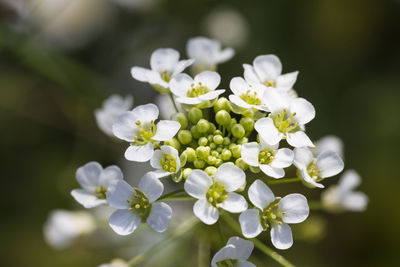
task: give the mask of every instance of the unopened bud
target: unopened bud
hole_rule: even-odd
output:
[[[189,120],[192,124],[196,124],[199,120],[203,118],[203,116],[202,111],[198,108],[194,107],[190,109],[188,115]]]
[[[222,125],[226,126],[230,124],[231,118],[230,114],[225,110],[221,110],[216,113],[215,118],[216,122],[220,125]]]
[[[181,130],[187,129],[188,125],[188,120],[185,114],[181,112],[179,112],[172,115],[172,120],[178,121],[181,125]]]
[[[189,144],[192,140],[192,135],[190,131],[186,130],[180,130],[178,133],[178,140],[179,140],[181,144],[185,145]]]

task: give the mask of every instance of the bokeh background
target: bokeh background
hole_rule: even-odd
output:
[[[236,48],[236,57],[218,68],[223,78],[221,86],[227,88],[231,77],[243,75],[242,63],[250,63],[257,55],[274,53],[280,57],[285,72],[299,70],[300,74],[295,87],[299,94],[313,103],[318,114],[306,129],[314,140],[330,133],[339,136],[345,143],[345,167],[357,169],[364,179],[361,188],[370,198],[368,209],[365,213],[348,213],[337,215],[315,212],[313,218],[322,229],[318,236],[310,239],[299,234],[294,246],[281,254],[299,266],[395,266],[399,263],[400,237],[399,185],[400,135],[400,1],[384,0],[309,0],[305,1],[163,0],[0,0],[0,120],[1,170],[2,176],[0,233],[2,244],[0,258],[1,266],[95,266],[120,255],[116,250],[131,237],[119,240],[108,232],[91,239],[84,239],[63,250],[55,250],[44,241],[42,228],[50,211],[59,208],[73,210],[81,209],[70,196],[70,191],[78,186],[74,176],[76,168],[94,159],[104,165],[117,164],[131,177],[139,177],[145,173],[145,167],[133,165],[122,158],[125,145],[109,138],[98,129],[93,114],[105,98],[114,93],[134,95],[135,105],[151,102],[157,93],[147,85],[131,79],[129,71],[133,65],[148,67],[150,54],[155,48],[168,47],[176,48],[184,58],[187,38],[203,35],[220,40],[223,44]],[[148,266],[195,266],[196,252],[173,249],[163,264],[149,262]],[[318,199],[319,193],[301,187],[289,187],[289,191],[302,190]],[[274,262],[267,257],[260,257],[262,266],[276,266]],[[135,254],[136,246],[121,255]],[[332,178],[327,184],[335,183],[338,178]],[[197,243],[186,238],[187,244]],[[134,244],[140,248],[142,240]]]

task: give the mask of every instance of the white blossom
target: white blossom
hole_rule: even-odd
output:
[[[290,194],[282,198],[277,198],[266,184],[260,180],[256,180],[249,188],[248,193],[249,198],[255,208],[249,209],[245,211],[240,215],[239,220],[243,235],[248,238],[253,238],[257,236],[263,231],[267,230],[268,227],[271,227],[271,240],[274,246],[279,249],[287,249],[291,247],[293,243],[292,233],[289,224],[299,223],[304,221],[309,216],[309,209],[306,198],[300,194]]]
[[[97,162],[90,162],[77,169],[76,174],[76,179],[83,189],[75,189],[71,191],[71,194],[75,199],[78,202],[86,208],[92,208],[106,203],[106,193],[110,185],[115,182],[123,179],[123,175],[119,167],[114,165],[103,169],[101,165]]]
[[[154,143],[170,140],[177,133],[181,126],[179,122],[170,120],[161,120],[155,125],[155,121],[158,117],[159,111],[156,105],[152,104],[145,104],[147,105],[142,105],[135,108],[131,111],[123,113],[113,125],[113,132],[116,137],[131,143],[131,144],[127,149],[125,153],[125,158],[130,161],[145,162],[152,158],[154,150]]]
[[[321,196],[322,202],[323,207],[329,211],[338,212],[347,210],[350,211],[363,211],[366,209],[368,202],[368,197],[363,192],[355,191],[354,190],[361,182],[361,178],[357,172],[353,170],[346,170],[341,177],[337,185],[332,186],[323,192]]]
[[[179,61],[179,52],[173,49],[169,48],[161,48],[163,49],[158,49],[153,52],[150,59],[150,63],[151,69],[147,69],[140,67],[132,67],[131,74],[133,78],[142,82],[146,82],[150,83],[153,87],[161,93],[169,93],[169,86],[170,80],[183,71],[194,62],[192,59]]]
[[[337,153],[342,159],[343,157],[343,151],[344,146],[343,142],[339,137],[332,135],[328,135],[321,138],[317,141],[315,143],[315,148],[311,149],[314,155],[317,155],[323,153],[321,152],[330,151]]]
[[[167,228],[172,215],[172,209],[165,203],[156,201],[162,194],[164,187],[155,174],[150,171],[141,178],[138,188],[133,188],[123,180],[120,180],[116,183],[110,186],[107,192],[107,200],[109,205],[117,209],[111,216],[109,220],[110,227],[119,235],[128,235],[135,231],[138,226],[143,222],[147,222],[154,231],[159,232],[164,232]]]
[[[133,103],[133,99],[132,96],[127,96],[124,98],[119,95],[112,95],[104,101],[101,109],[95,109],[95,116],[98,127],[106,134],[113,137],[112,128],[113,124],[120,115],[131,108]]]
[[[50,214],[44,226],[44,236],[47,243],[51,246],[56,249],[62,249],[67,247],[70,245],[79,237],[86,234],[89,234],[95,230],[95,223],[93,218],[88,212],[80,211],[54,210]]]
[[[233,94],[229,95],[229,100],[234,104],[242,108],[247,109],[254,109],[264,111],[269,111],[264,102],[263,101],[263,97],[265,86],[259,84],[255,84],[251,85],[242,78],[240,77],[234,77],[230,83],[230,88]]]
[[[278,149],[278,144],[272,146],[267,143],[260,137],[260,143],[254,142],[246,143],[241,146],[241,156],[244,161],[249,165],[254,167],[258,167],[267,175],[274,178],[280,178],[284,177],[285,173],[284,168],[288,167],[292,164],[294,155],[293,151],[287,148]]]
[[[294,164],[298,169],[298,175],[302,178],[304,183],[310,187],[315,187],[324,188],[324,184],[318,183],[324,179],[335,175],[339,173],[343,170],[344,166],[343,160],[334,152],[330,151],[326,151],[322,153],[315,157],[309,149],[305,147],[300,148],[294,148]]]
[[[170,119],[172,115],[173,115],[177,112],[172,102],[170,95],[164,94],[160,94],[155,97],[154,101],[158,108],[159,108],[160,114],[160,118],[163,119]],[[175,100],[175,96],[173,96],[176,105],[178,109],[178,111],[182,111],[181,105]]]
[[[212,259],[211,264],[212,267],[224,266],[241,267],[255,267],[257,266],[247,260],[250,256],[254,248],[253,242],[235,236],[228,239],[227,245],[223,247],[216,253]]]
[[[281,139],[285,138],[290,145],[294,147],[299,147],[306,146],[313,147],[314,145],[304,131],[304,125],[312,120],[315,116],[315,110],[312,104],[303,98],[293,98],[272,88],[266,88],[263,95],[263,100],[270,112],[269,116],[261,119],[256,122],[254,127],[259,134],[268,144],[273,145],[277,144]]]
[[[152,158],[151,157],[150,163],[152,167],[158,169],[154,172],[158,177],[162,177],[177,173],[180,169],[181,164],[179,154],[177,150],[174,147],[166,145],[162,145],[160,149],[155,150],[155,151]]]
[[[116,258],[118,259],[114,259],[109,263],[99,265],[98,267],[129,267],[128,263],[126,261]]]
[[[210,225],[216,223],[219,217],[219,207],[231,213],[238,213],[247,209],[247,203],[244,197],[234,192],[235,191],[242,187],[245,182],[245,173],[238,167],[230,163],[224,163],[218,168],[213,177],[211,177],[205,172],[201,170],[192,170],[185,182],[184,187],[185,191],[191,196],[198,199],[194,205],[193,210],[195,215],[206,224]]]

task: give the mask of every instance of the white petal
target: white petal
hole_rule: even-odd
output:
[[[256,265],[248,261],[243,260],[239,260],[236,264],[236,267],[256,267]]]
[[[216,89],[220,83],[221,79],[220,75],[216,72],[210,71],[204,71],[195,76],[194,81],[196,86],[200,83],[202,83],[202,85],[208,87],[210,90],[211,91]]]
[[[131,111],[143,124],[148,124],[152,121],[154,121],[158,118],[159,114],[159,112],[158,108],[155,104],[149,103],[151,104],[147,104],[138,106]],[[132,122],[135,123],[136,123],[136,121]]]
[[[264,141],[271,145],[274,145],[279,143],[283,136],[283,134],[278,131],[273,122],[272,119],[267,117],[268,118],[263,118],[259,120],[255,123],[254,127],[260,136],[261,139],[262,137]]]
[[[254,69],[257,74],[261,79],[264,82],[268,80],[274,80],[281,74],[282,70],[282,65],[278,57],[274,55],[263,55],[255,58],[253,62]]]
[[[151,212],[148,218],[147,217],[147,222],[155,232],[164,232],[168,227],[170,220],[172,216],[172,210],[170,206],[165,203],[161,202],[157,202],[152,204]]]
[[[213,207],[207,200],[203,199],[198,199],[200,200],[196,201],[193,207],[193,211],[194,213],[200,220],[206,224],[210,225],[216,223],[219,217],[219,213],[217,208]]]
[[[192,170],[185,182],[184,187],[185,190],[189,195],[198,199],[205,199],[207,190],[213,184],[212,180],[204,171],[195,169],[196,170]]]
[[[229,212],[234,213],[239,213],[244,211],[247,209],[248,205],[244,197],[236,193],[232,192],[230,193],[229,193],[227,198],[221,203],[221,208]]]
[[[289,108],[291,99],[289,97],[286,93],[271,87],[265,87],[264,92],[262,96],[262,101],[268,108],[272,113],[277,113]]]
[[[177,63],[173,72],[171,76],[173,77],[178,74],[182,72],[185,69],[194,63],[194,60],[192,59],[188,59],[190,60],[182,60]]]
[[[242,94],[246,93],[246,92],[249,88],[250,87],[244,79],[240,77],[234,77],[230,82],[230,88],[232,92],[236,95],[240,97]]]
[[[273,193],[269,187],[263,182],[261,180],[257,179],[257,180],[253,182],[253,184],[249,187],[248,191],[248,195],[251,202],[257,207],[262,210],[269,204],[276,199]]]
[[[323,152],[328,151],[332,151],[336,153],[340,156],[343,157],[343,150],[344,145],[342,140],[339,137],[331,135],[329,135],[322,138],[321,138],[316,142],[315,153],[317,155]]]
[[[241,148],[241,156],[242,158],[248,165],[256,167],[259,166],[258,157],[260,152],[260,148],[258,143],[254,142],[250,142],[252,143],[247,143],[242,145]]]
[[[143,82],[147,82],[151,84],[156,84],[164,87],[168,87],[168,83],[167,83],[163,80],[162,79],[159,72],[147,69],[140,67],[135,67],[131,68],[131,74],[133,78],[139,81]]]
[[[297,79],[298,74],[298,70],[294,72],[289,73],[282,75],[280,75],[276,80],[276,87],[286,91],[290,90],[293,86]]]
[[[324,188],[325,186],[320,183],[315,182],[310,176],[307,171],[307,169],[300,169],[301,177],[302,179],[303,177],[304,182],[312,187]]]
[[[255,105],[251,105],[247,103],[238,96],[236,95],[229,95],[229,100],[236,105],[242,108],[249,109],[253,107]]]
[[[281,168],[276,168],[269,165],[264,164],[260,164],[259,167],[263,173],[264,172],[267,175],[274,178],[278,179],[284,177],[285,173],[285,171]]]
[[[86,208],[92,208],[107,203],[105,199],[98,199],[96,196],[89,192],[83,189],[76,189],[71,191],[71,195],[73,196],[75,200]]]
[[[230,163],[225,163],[218,167],[217,171],[214,175],[214,180],[224,185],[227,192],[232,192],[240,188],[245,182],[246,177],[244,171],[238,167]]]
[[[247,64],[243,64],[244,72],[244,77],[247,83],[253,84],[262,83],[262,82],[256,73],[254,69],[251,65]]]
[[[178,97],[177,96],[176,101],[182,104],[192,105],[196,105],[202,103],[202,100],[197,97]]]
[[[198,97],[199,99],[204,101],[208,100],[212,100],[216,98],[220,95],[224,93],[226,91],[222,89],[221,89],[219,90],[210,91],[210,92],[203,95],[201,95]]]
[[[149,142],[145,145],[139,146],[133,145],[129,146],[125,152],[125,158],[130,161],[143,162],[150,160],[153,155],[154,150],[153,145],[153,144]]]
[[[94,191],[99,184],[100,186],[99,182],[100,176],[103,170],[102,166],[97,162],[90,162],[77,169],[76,174],[76,178],[78,182],[82,187],[88,191]]]
[[[167,172],[162,170],[154,170],[156,171],[152,171],[158,179],[161,178],[168,176],[172,174],[171,172]]]
[[[294,117],[296,121],[303,125],[311,121],[315,116],[315,110],[312,104],[303,98],[292,98],[290,101],[290,110],[293,114],[295,111],[296,115]]]
[[[231,48],[225,48],[217,54],[217,62],[215,63],[223,63],[227,61],[233,57],[235,53],[233,49]]]
[[[220,249],[214,256],[212,259],[211,264],[212,267],[218,267],[217,263],[222,261],[227,260],[235,259],[237,250],[235,246],[231,244],[228,244]]]
[[[166,49],[158,49],[153,52],[150,59],[150,65],[152,69],[160,73],[164,71],[168,71],[169,73],[173,72],[178,62],[179,58],[179,52],[173,49],[168,48]]]
[[[187,93],[187,91],[191,89],[191,84],[195,83],[194,82],[192,78],[189,75],[182,73],[177,75],[170,81],[170,88],[171,92],[177,96],[182,97],[186,97]]]
[[[227,243],[227,245],[231,244],[235,246],[237,251],[236,250],[237,256],[236,254],[237,259],[244,260],[248,259],[250,256],[254,248],[254,243],[250,241],[246,240],[236,236],[232,236],[234,237],[230,237]]]
[[[151,167],[155,168],[156,169],[162,169],[161,162],[162,155],[165,154],[160,149],[156,149],[158,150],[155,150],[151,159],[150,158],[150,163]]]
[[[135,231],[135,229],[139,226],[141,222],[141,218],[136,214],[132,211],[125,209],[121,209],[116,211],[110,216],[109,223],[110,227],[118,234],[121,235],[128,235]]]
[[[137,135],[137,132],[139,128],[136,124],[136,122],[138,118],[134,113],[130,112],[124,112],[117,118],[115,122],[112,126],[112,131],[114,135],[120,139],[130,142],[134,142],[134,136]]]
[[[151,204],[153,202],[160,197],[164,189],[164,187],[162,183],[153,172],[147,172],[141,179],[138,186],[141,191],[143,191],[148,198]]]
[[[128,183],[123,180],[119,180],[119,181],[115,183],[110,185],[106,193],[107,199],[108,204],[113,207],[119,209],[126,209],[130,207],[128,201],[130,201],[135,194],[134,190]]]
[[[340,179],[338,183],[339,190],[343,192],[344,191],[349,191],[355,188],[360,185],[361,181],[361,178],[357,172],[353,170],[346,170],[348,171],[344,172]]]
[[[312,152],[309,149],[305,147],[300,147],[302,148],[295,148],[294,151],[294,165],[299,169],[306,169],[311,162],[314,160]]]
[[[282,198],[279,203],[279,208],[282,212],[286,213],[282,216],[283,221],[286,223],[298,223],[302,222],[308,217],[309,213],[309,207],[307,201],[307,200],[303,195],[295,193],[296,194],[290,194]]]
[[[179,130],[181,126],[179,122],[170,120],[162,120],[157,123],[156,128],[156,134],[151,138],[158,141],[167,141],[173,138],[175,135]]]
[[[114,165],[108,167],[103,170],[100,176],[100,184],[106,187],[106,188],[111,184],[123,179],[123,174],[121,170],[118,166]]]
[[[339,173],[343,170],[344,166],[343,160],[334,152],[329,151],[321,154],[317,157],[316,164],[319,169],[321,172],[321,177],[324,178],[333,176]]]
[[[347,210],[354,211],[363,211],[366,209],[368,201],[368,198],[364,193],[360,192],[351,192],[347,194],[343,197],[342,204]]]
[[[293,243],[292,231],[289,225],[285,223],[279,224],[277,223],[272,226],[271,233],[271,240],[274,246],[279,249],[287,249],[291,247]]]
[[[306,134],[306,133],[302,131],[298,131],[294,133],[287,133],[286,137],[289,144],[294,147],[314,147],[313,143],[312,142]]]
[[[284,168],[288,167],[292,164],[294,157],[294,152],[291,150],[287,148],[282,148],[277,151],[274,157],[274,159],[270,164],[271,167],[280,168]]]
[[[260,222],[260,218],[259,211],[256,209],[249,209],[245,211],[239,216],[239,220],[241,227],[241,228],[243,235],[247,238],[253,238],[259,235],[263,230],[262,226]]]

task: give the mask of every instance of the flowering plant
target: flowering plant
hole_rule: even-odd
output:
[[[269,241],[256,239],[264,231],[269,232],[272,244],[276,249],[288,249],[294,244],[290,224],[302,223],[309,216],[310,206],[306,196],[298,193],[288,194],[282,198],[276,196],[271,189],[275,185],[298,182],[311,189],[324,188],[323,180],[341,172],[344,167],[340,141],[332,137],[313,143],[306,133],[305,125],[315,118],[315,107],[307,100],[298,96],[293,87],[299,72],[283,74],[280,60],[274,55],[257,56],[252,65],[244,64],[244,77],[235,77],[230,81],[230,91],[227,98],[222,96],[228,90],[220,89],[221,76],[216,72],[218,63],[229,60],[234,54],[231,48],[222,49],[217,41],[200,37],[189,40],[187,47],[188,60],[179,60],[179,52],[173,49],[157,49],[151,56],[150,62],[151,68],[133,67],[130,72],[136,80],[149,83],[155,90],[168,96],[175,110],[168,120],[158,120],[160,111],[155,104],[140,105],[128,111],[133,99],[114,96],[103,105],[103,109],[96,111],[96,118],[101,130],[129,143],[124,155],[128,161],[149,162],[153,169],[142,177],[137,187],[133,187],[124,180],[121,170],[114,165],[103,169],[99,163],[90,162],[77,170],[76,177],[82,188],[73,190],[71,194],[85,209],[105,204],[116,209],[109,219],[109,225],[118,235],[130,235],[144,222],[157,232],[167,231],[174,210],[164,201],[177,200],[194,200],[193,213],[198,219],[191,219],[170,235],[177,236],[192,229],[196,223],[201,222],[207,225],[219,224],[220,229],[227,229],[250,240],[235,236],[228,239],[219,231],[224,245],[213,257],[210,264],[214,266],[256,266],[248,260],[254,246],[282,265],[291,266],[289,262],[266,245]],[[364,210],[368,199],[363,193],[350,191],[360,183],[360,177],[353,171],[347,171],[337,187],[333,187],[323,194],[321,207],[329,211]],[[103,266],[132,266],[142,260],[144,256],[126,262],[119,260]],[[167,179],[173,180],[178,189],[164,194],[164,185]],[[190,66],[194,77],[181,72]],[[296,173],[296,177],[285,177],[286,173]],[[296,171],[289,169],[291,165]]]

